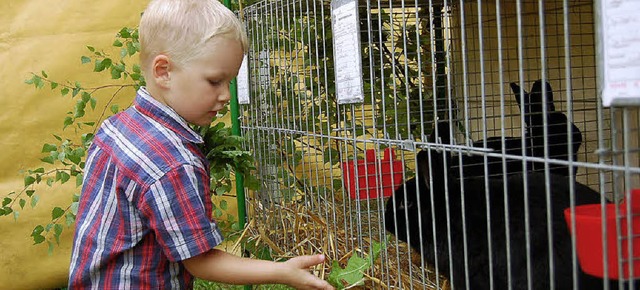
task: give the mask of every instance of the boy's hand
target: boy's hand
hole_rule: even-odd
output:
[[[322,280],[309,272],[309,268],[319,264],[323,263],[325,258],[324,255],[312,255],[308,256],[297,256],[282,263],[285,268],[287,278],[289,278],[287,284],[297,289],[335,289],[326,281]]]

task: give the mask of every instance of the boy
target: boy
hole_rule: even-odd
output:
[[[303,289],[332,289],[329,284],[308,272],[309,267],[322,263],[325,258],[321,255],[297,257],[281,263],[240,258],[213,248],[223,240],[212,218],[212,206],[209,193],[209,178],[207,161],[196,146],[203,139],[186,124],[209,125],[216,114],[230,100],[229,83],[236,76],[247,48],[247,38],[240,23],[234,14],[215,0],[158,0],[151,2],[143,14],[139,28],[141,50],[139,59],[148,87],[140,89],[131,108],[104,121],[95,137],[87,156],[84,181],[78,212],[70,269],[69,288],[124,289],[177,289],[192,288],[193,275],[208,280],[237,284],[280,283]]]

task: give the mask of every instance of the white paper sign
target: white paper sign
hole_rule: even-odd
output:
[[[603,87],[602,98],[604,107],[614,104],[640,104],[640,0],[602,0],[600,28],[602,33],[602,50],[600,63],[602,67],[603,77]]]
[[[248,59],[247,55],[245,55],[236,79],[237,87],[237,96],[239,104],[250,104],[250,86],[248,72]]]
[[[357,0],[333,0],[331,4],[331,9],[333,39],[336,92],[339,105],[340,104],[362,103],[364,99],[361,56],[360,35],[360,31],[357,6]]]

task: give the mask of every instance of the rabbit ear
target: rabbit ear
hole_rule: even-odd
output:
[[[545,87],[546,91],[547,103],[547,107],[549,112],[554,112],[555,110],[554,100],[552,88],[549,82],[546,82],[546,86]]]
[[[419,175],[428,187],[430,179],[434,187],[434,191],[441,192],[444,190],[445,174],[448,174],[448,169],[445,165],[444,161],[445,157],[450,162],[449,153],[443,150],[438,151],[434,150],[424,149],[418,155],[418,159]]]
[[[535,104],[535,107],[538,108],[538,111],[542,112],[542,95],[543,93],[542,80],[536,80],[532,86],[530,97],[532,99],[530,100],[532,104]],[[544,88],[546,93],[547,107],[547,112],[554,112],[555,110],[554,100],[553,93],[551,86],[549,82],[545,82],[545,86]]]
[[[429,162],[428,149],[426,149],[420,151],[417,156],[417,175],[419,175],[423,178],[425,178],[422,180],[428,180],[429,176]]]
[[[428,138],[428,141],[432,143],[446,144],[450,144],[451,142],[451,137],[449,129],[449,122],[445,121],[439,121],[441,122],[435,121],[437,122]],[[437,131],[436,130],[437,127]],[[437,136],[436,135],[437,132]]]
[[[515,96],[515,98],[518,104],[518,106],[521,106],[521,94],[520,96],[521,87],[515,83],[513,82],[511,83],[510,84],[511,88]],[[528,101],[527,98],[528,94],[527,92],[523,90],[523,92],[525,95],[525,103],[529,102]]]

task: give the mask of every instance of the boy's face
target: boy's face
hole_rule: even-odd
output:
[[[197,125],[208,126],[218,111],[225,107],[230,99],[230,82],[238,73],[243,57],[243,52],[240,42],[232,39],[222,38],[216,39],[213,43],[207,44],[209,53],[201,57],[192,60],[182,67],[175,67],[170,72],[170,81],[169,90],[165,97],[164,101],[188,122]]]

